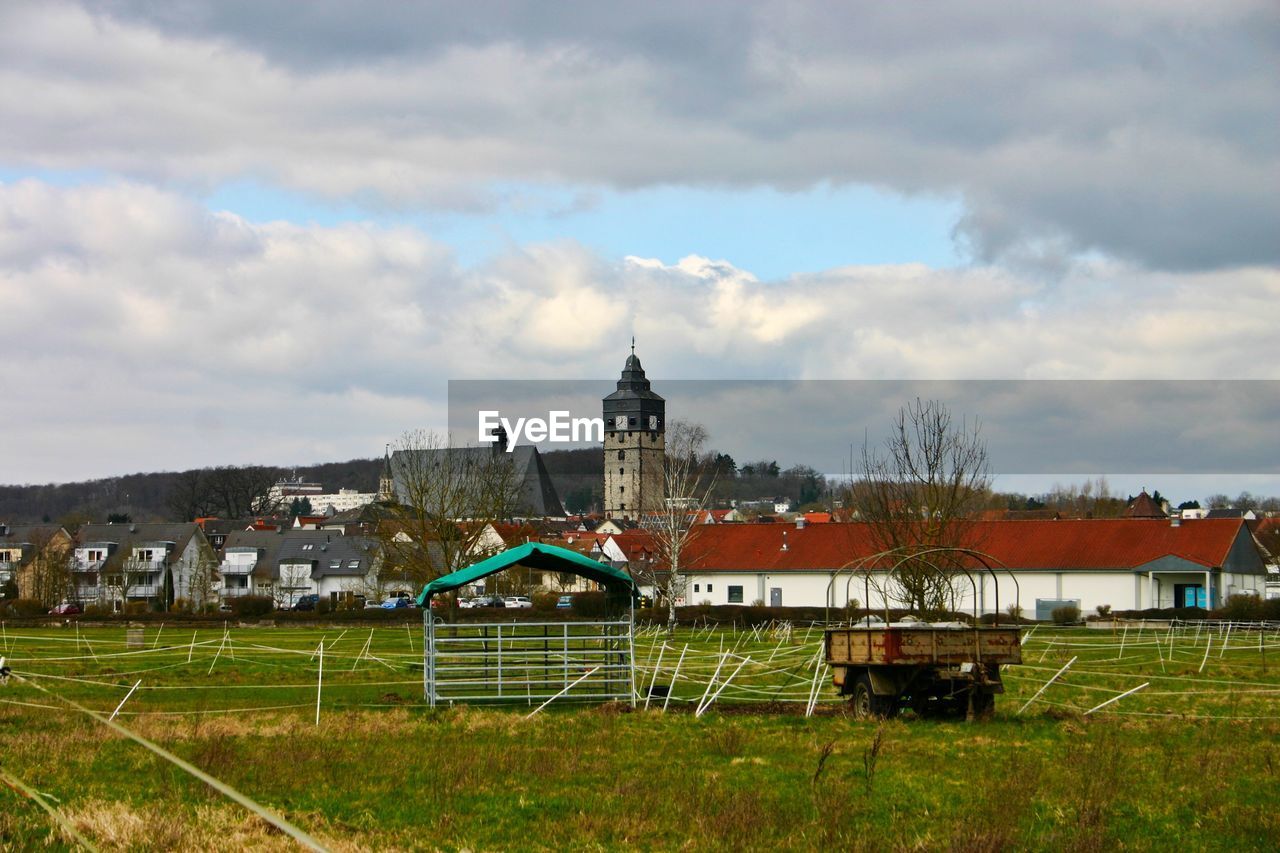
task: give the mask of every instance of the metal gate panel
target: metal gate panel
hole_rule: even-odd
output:
[[[424,621],[424,696],[430,705],[461,703],[535,704],[556,697],[558,702],[571,701],[597,702],[626,701],[634,704],[634,625],[630,619],[613,621],[473,623],[454,624],[435,619],[428,613]]]

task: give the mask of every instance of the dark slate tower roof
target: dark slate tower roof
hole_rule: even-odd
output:
[[[640,361],[633,351],[627,359],[617,385],[617,390],[603,399],[603,411],[606,431],[612,432],[620,429],[651,430],[650,417],[656,417],[656,431],[661,432],[665,430],[665,399],[652,390]],[[628,418],[626,426],[621,428],[616,420],[620,415]]]

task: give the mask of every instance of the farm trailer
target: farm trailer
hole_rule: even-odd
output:
[[[832,669],[834,682],[841,695],[850,696],[855,713],[863,717],[891,717],[906,706],[921,714],[964,713],[970,718],[989,716],[994,707],[994,694],[1005,692],[1000,675],[1000,666],[1021,663],[1020,630],[1015,627],[974,628],[959,625],[944,626],[915,623],[907,625],[870,625],[827,629],[824,637],[826,660]]]

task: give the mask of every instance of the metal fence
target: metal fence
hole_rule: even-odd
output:
[[[458,624],[446,623],[427,614],[424,624],[424,695],[430,705],[461,703],[539,704],[545,700],[594,702],[625,701],[634,704],[635,688],[634,661],[634,626],[631,617],[615,621],[522,622]]]

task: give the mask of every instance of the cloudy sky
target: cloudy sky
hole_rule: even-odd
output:
[[[1280,379],[1276,307],[1280,294],[1280,11],[1271,0],[934,3],[491,3],[15,0],[0,5],[0,314],[5,332],[0,482],[37,482],[226,463],[302,463],[371,455],[408,427],[446,425],[446,380],[616,376],[634,335],[651,377],[676,379]]]

